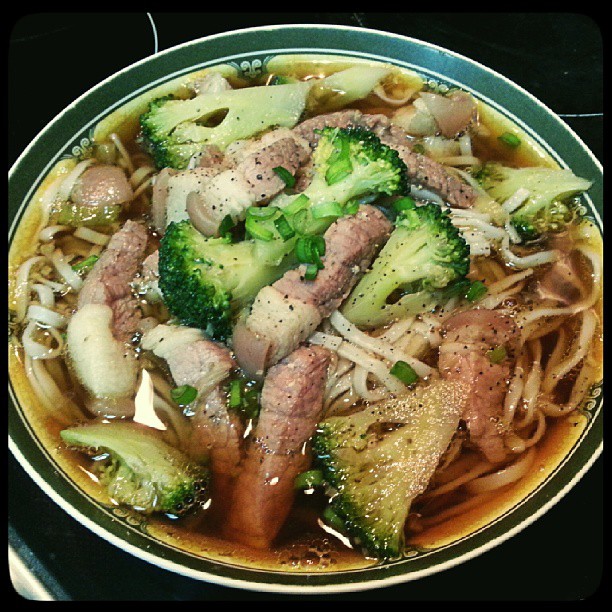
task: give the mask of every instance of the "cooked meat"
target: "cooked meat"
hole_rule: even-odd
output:
[[[462,417],[468,428],[470,439],[482,452],[489,461],[496,462],[503,461],[508,456],[504,444],[504,431],[500,423],[510,372],[509,360],[505,359],[500,363],[492,363],[486,353],[490,349],[502,345],[511,351],[518,337],[518,330],[512,318],[494,311],[482,309],[467,311],[451,317],[445,325],[445,336],[440,348],[439,368],[443,378],[465,382],[469,387],[469,397]]]
[[[246,453],[235,488],[224,531],[228,538],[258,548],[267,548],[274,541],[285,521],[293,503],[295,477],[309,467],[311,459],[307,443],[314,432],[322,412],[325,381],[330,358],[328,351],[319,347],[301,347],[271,369],[266,377],[262,392],[261,410],[256,428],[247,443]]]
[[[313,281],[305,281],[303,266],[288,272],[271,286],[260,291],[246,320],[237,327],[233,337],[234,351],[241,366],[252,375],[261,375],[265,368],[275,363],[288,354],[311,335],[324,318],[328,317],[343,301],[391,233],[392,225],[379,210],[371,206],[362,206],[356,215],[342,217],[325,232],[326,254],[322,259],[324,267]]]
[[[176,174],[176,171],[170,168],[164,168],[157,175],[153,184],[151,203],[151,216],[153,226],[158,233],[163,234],[166,226],[166,209],[168,194],[168,183],[170,176]]]
[[[113,311],[113,335],[120,340],[129,340],[137,328],[141,314],[136,300],[133,296],[130,284],[143,261],[147,240],[147,232],[144,226],[129,219],[121,229],[112,236],[106,248],[86,278],[78,298],[78,308],[91,303],[109,305]]]
[[[575,262],[569,254],[568,254],[553,263],[550,267],[536,283],[536,290],[537,296],[541,299],[547,299],[554,300],[566,306],[578,302],[582,297],[584,293],[584,287],[582,282]]]
[[[216,236],[220,224],[228,214],[235,220],[243,218],[246,208],[268,199],[278,193],[285,187],[285,183],[273,169],[281,166],[294,175],[302,163],[307,159],[309,152],[308,146],[288,129],[280,128],[266,134],[260,139],[246,145],[240,151],[237,165],[218,174],[201,188],[194,191],[190,196],[188,207],[189,216],[200,231],[206,235]]]
[[[71,200],[78,204],[98,207],[125,204],[133,199],[133,191],[124,171],[116,166],[99,164],[91,166],[82,173],[75,183],[71,193]]]
[[[226,347],[206,339],[201,330],[187,327],[160,324],[146,332],[141,339],[141,347],[166,360],[176,386],[189,385],[198,390],[197,406],[191,422],[192,431],[187,452],[194,460],[211,462],[213,498],[219,500],[228,497],[242,454],[243,427],[237,414],[228,411],[226,397],[220,386],[236,366],[230,352]]]
[[[381,114],[364,114],[357,110],[347,110],[318,116],[303,122],[294,128],[295,132],[308,141],[313,148],[319,138],[315,131],[324,127],[360,127],[374,132],[384,144],[398,151],[399,155],[406,165],[409,178],[412,183],[423,186],[437,193],[446,201],[453,206],[465,208],[472,206],[477,195],[472,188],[447,171],[444,166],[430,158],[412,151],[412,139],[398,126],[392,124],[389,118]],[[300,177],[300,188],[308,184],[308,173],[304,171]]]

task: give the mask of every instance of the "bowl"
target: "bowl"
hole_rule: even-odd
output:
[[[95,137],[118,126],[126,111],[141,108],[149,95],[164,93],[191,73],[208,67],[225,65],[247,78],[265,73],[288,60],[302,59],[342,65],[358,62],[385,62],[413,72],[437,85],[462,87],[497,113],[520,127],[540,153],[594,182],[584,201],[588,214],[602,230],[603,177],[601,165],[575,133],[548,108],[523,89],[497,73],[465,57],[423,41],[378,31],[344,26],[292,25],[251,28],[207,37],[174,47],[125,68],[78,98],[45,127],[14,164],[9,175],[9,195],[11,256],[18,250],[19,229],[29,222],[25,209],[51,168],[64,157],[78,154],[91,145]],[[11,377],[9,389],[9,449],[40,488],[71,516],[108,542],[149,563],[187,577],[233,587],[280,593],[336,593],[377,588],[419,579],[453,567],[504,542],[543,515],[573,487],[602,452],[603,438],[601,386],[595,385],[581,408],[582,423],[559,446],[545,465],[503,503],[458,527],[452,535],[440,533],[432,546],[412,546],[403,560],[388,564],[354,568],[344,572],[299,571],[274,571],[268,568],[246,567],[227,557],[201,556],[161,538],[135,515],[103,503],[78,475],[69,470],[59,455],[43,443],[41,428],[29,409],[32,399],[25,385]]]

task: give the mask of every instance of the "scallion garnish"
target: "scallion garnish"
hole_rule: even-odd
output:
[[[513,148],[519,147],[522,141],[514,134],[510,132],[506,132],[498,136],[498,140],[503,143]]]
[[[311,213],[313,218],[318,219],[332,217],[339,217],[343,215],[344,211],[343,207],[339,203],[335,202],[327,202],[311,207]]]
[[[342,180],[352,173],[353,168],[350,156],[350,146],[348,140],[340,139],[334,142],[334,145],[340,145],[329,158],[329,164],[325,176],[326,182],[328,185],[332,185]]]
[[[482,281],[477,280],[472,283],[469,288],[465,295],[466,299],[471,302],[477,301],[487,293],[488,289]]]
[[[313,487],[323,485],[325,482],[322,471],[317,469],[299,473],[294,480],[294,488],[297,490],[309,489]]]
[[[281,166],[273,167],[273,171],[282,179],[286,186],[290,188],[294,186],[296,181],[295,177],[285,168]]]
[[[229,391],[229,408],[239,408],[242,404],[242,386],[240,380],[237,379],[230,382]]]
[[[305,280],[309,280],[310,281],[315,280],[318,274],[319,269],[317,265],[309,263],[310,264],[306,264],[306,268],[304,274],[304,276]]]
[[[505,359],[507,355],[507,351],[503,345],[500,345],[486,352],[486,355],[491,363],[495,364],[499,364]]]
[[[359,209],[360,205],[360,201],[356,199],[352,199],[347,202],[344,207],[344,214],[348,215],[352,215],[357,213]]]
[[[309,205],[310,200],[305,194],[301,194],[297,197],[293,201],[283,208],[283,211],[286,215],[291,216],[304,209]]]
[[[281,214],[278,218],[274,220],[274,224],[281,238],[285,241],[295,236],[295,230],[291,226],[284,215]]]
[[[270,230],[264,227],[260,220],[252,216],[246,218],[245,227],[248,233],[255,239],[261,240],[267,242],[271,241],[274,237],[274,233]]]
[[[182,385],[171,390],[170,393],[173,401],[179,405],[184,406],[191,404],[197,397],[197,389],[192,386],[188,385]]]
[[[251,206],[246,210],[247,217],[251,217],[256,218],[259,220],[264,220],[272,218],[280,209],[275,206],[265,206],[259,207],[255,206]]]
[[[326,252],[326,243],[324,237],[320,235],[316,235],[311,237],[313,247],[315,248],[319,256],[324,256]]]
[[[390,370],[390,373],[407,385],[414,384],[419,378],[418,374],[415,371],[409,364],[404,361],[399,360],[395,363]]]
[[[298,238],[296,243],[295,252],[297,260],[301,263],[313,263],[312,250],[312,242],[311,237],[307,236]]]
[[[392,204],[393,208],[398,212],[400,212],[404,210],[413,209],[416,207],[416,203],[414,199],[410,197],[406,196],[395,200]]]
[[[77,272],[88,272],[94,265],[98,260],[99,256],[95,255],[91,255],[82,261],[72,266],[72,269]]]

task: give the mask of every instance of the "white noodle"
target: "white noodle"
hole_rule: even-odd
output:
[[[517,481],[527,473],[532,464],[535,457],[535,449],[529,449],[526,453],[522,454],[515,462],[491,474],[473,480],[464,486],[470,493],[481,493],[491,491],[508,485]]]
[[[530,195],[530,191],[526,189],[521,187],[502,204],[502,208],[506,213],[510,214],[516,210]]]
[[[28,304],[30,291],[29,282],[29,276],[33,266],[45,260],[45,256],[36,256],[30,258],[21,264],[17,270],[15,276],[15,284],[14,297],[16,305],[15,308],[15,321],[20,322],[24,320]]]
[[[332,351],[336,352],[342,343],[344,341],[340,337],[325,333],[321,332],[315,332],[310,336],[308,340],[310,343],[322,346]]]
[[[48,226],[40,231],[38,237],[41,242],[49,242],[54,239],[55,234],[64,231],[71,229],[69,226],[61,225],[54,225],[52,226]]]
[[[68,321],[67,318],[49,308],[41,305],[32,304],[28,307],[27,314],[27,318],[49,327],[58,328],[60,329],[66,325]]]
[[[53,308],[55,304],[55,300],[54,296],[53,289],[47,285],[41,283],[33,284],[31,288],[37,292],[39,301],[41,305],[47,308]]]
[[[25,354],[35,360],[40,359],[51,359],[59,356],[62,352],[64,345],[63,339],[57,330],[53,328],[48,328],[47,331],[52,334],[57,343],[57,348],[50,348],[34,340],[33,335],[38,328],[36,321],[29,321],[24,330],[21,339]]]
[[[75,291],[79,291],[83,285],[83,280],[72,268],[69,263],[67,263],[62,252],[58,248],[51,256],[51,261],[59,274]]]
[[[480,159],[471,155],[461,155],[457,156],[440,157],[436,159],[438,162],[447,166],[471,166],[480,165],[481,163]]]
[[[110,241],[110,236],[101,232],[99,232],[83,226],[81,226],[74,232],[74,236],[96,245],[104,246]]]
[[[518,268],[527,268],[546,264],[555,261],[559,258],[560,253],[556,250],[543,251],[522,257],[516,255],[510,250],[509,237],[506,233],[502,239],[500,252],[504,260],[508,263]]]
[[[443,207],[445,206],[444,200],[437,194],[433,191],[421,188],[418,188],[411,184],[410,191],[410,195],[418,199],[427,201],[431,201]]]
[[[126,165],[130,175],[134,174],[134,166],[129,154],[125,148],[117,134],[111,133],[109,137],[115,145],[117,149],[122,157]]]
[[[472,156],[473,154],[471,138],[469,134],[465,134],[458,138],[460,150],[462,156]]]

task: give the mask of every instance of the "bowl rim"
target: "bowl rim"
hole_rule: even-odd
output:
[[[31,464],[9,431],[9,449],[26,472],[47,495],[65,511],[92,532],[121,549],[156,566],[187,577],[224,586],[258,591],[291,594],[343,593],[385,587],[408,582],[449,569],[479,555],[509,539],[535,521],[565,496],[591,467],[603,452],[603,438],[585,459],[580,459],[579,467],[568,481],[547,501],[509,530],[448,560],[417,570],[383,578],[325,584],[307,584],[308,576],[327,576],[331,581],[341,579],[347,572],[333,572],[322,574],[259,571],[248,568],[237,568],[238,572],[264,574],[271,578],[265,582],[223,576],[189,568],[174,561],[162,558],[112,533],[87,516],[58,493],[55,489]],[[9,170],[9,182],[35,145],[44,139],[50,128],[85,99],[106,87],[121,75],[140,68],[159,57],[169,56],[180,50],[212,41],[232,38],[242,34],[248,35],[271,31],[312,30],[326,31],[330,34],[341,31],[362,35],[375,35],[433,50],[470,65],[504,83],[527,98],[533,105],[546,113],[586,154],[599,173],[603,175],[603,166],[578,135],[552,110],[527,90],[496,71],[466,56],[432,43],[408,36],[376,29],[353,26],[326,24],[297,23],[257,26],[222,32],[184,42],[149,55],[117,71],[89,89],[74,100],[45,125],[17,158]],[[498,103],[472,90],[483,100],[508,116],[535,137],[539,134]],[[9,247],[31,195],[25,197],[15,211],[9,230]],[[575,455],[592,426],[592,421],[585,429],[583,436],[577,441],[555,469],[553,476]],[[324,49],[349,59],[365,56],[351,48]],[[380,55],[370,60],[408,67],[406,62],[395,57]],[[599,210],[587,195],[590,211],[596,218],[599,231],[603,234],[603,223]],[[274,579],[288,575],[301,580],[305,584],[282,584]],[[327,55],[321,47],[303,48],[298,54]],[[19,402],[9,379],[9,394],[15,408],[19,413]],[[211,66],[227,63],[227,58],[215,58],[205,63]],[[600,419],[603,397],[601,393],[597,413],[592,420]],[[189,69],[180,72],[184,75],[196,71],[201,63],[197,63]],[[547,479],[527,495],[527,500],[547,483]],[[296,51],[280,46],[276,51],[288,54]],[[557,162],[564,162],[555,150],[549,150]],[[449,75],[439,74],[446,83],[455,79]],[[241,51],[236,56],[254,55],[255,51]],[[426,67],[416,66],[412,70],[430,72]],[[165,83],[175,76],[171,74],[160,80]],[[111,109],[94,121],[111,114]],[[360,570],[367,573],[379,566]],[[113,105],[113,110],[125,103],[125,98],[120,105]],[[509,514],[515,514],[514,505]],[[58,478],[68,478],[64,473]],[[49,172],[47,167],[41,176]],[[488,522],[483,529],[490,527]]]

